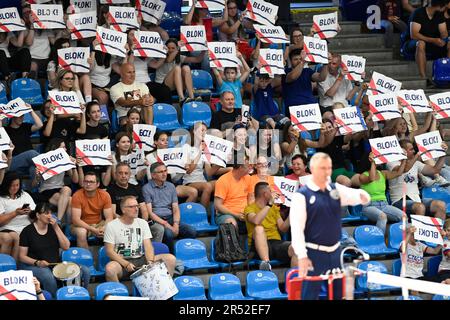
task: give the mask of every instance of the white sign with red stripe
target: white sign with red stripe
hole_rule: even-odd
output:
[[[69,48],[58,49],[57,54],[58,52],[58,61],[59,65],[64,69],[70,70],[76,73],[90,73],[90,65],[88,61],[90,54],[90,47],[71,47]]]
[[[273,25],[275,24],[278,11],[278,6],[272,4],[262,0],[248,0],[246,8],[246,13],[245,17],[246,17],[263,25]]]
[[[81,162],[80,166],[92,165],[107,166],[111,165],[113,163],[107,158],[111,158],[111,147],[109,139],[88,139],[84,140],[75,140],[77,158],[81,158]]]
[[[54,114],[73,114],[82,113],[80,106],[80,102],[76,92],[72,91],[61,91],[51,90],[48,92],[48,96],[51,102],[55,107]]]
[[[299,180],[299,187],[302,186],[306,185],[310,180],[312,176],[313,175],[309,174],[304,176],[299,177],[298,182]]]
[[[159,24],[159,20],[160,21],[165,10],[166,4],[164,1],[158,0],[136,0],[136,7],[139,16],[142,16],[143,20],[155,24]]]
[[[125,47],[127,43],[127,34],[125,33],[105,28],[98,26],[97,29],[96,38],[99,43],[94,49],[102,52],[121,57],[126,57],[126,49]]]
[[[394,136],[390,136],[378,138],[370,139],[369,140],[371,146],[371,150],[374,155],[374,160],[377,165],[380,164],[402,160],[407,158],[403,153],[397,138],[394,134]]]
[[[365,71],[365,69],[366,59],[363,57],[351,55],[342,55],[341,58],[341,68],[349,73],[345,75],[346,79],[359,82],[363,81],[362,75]]]
[[[274,78],[274,75],[285,74],[284,66],[283,49],[260,49],[260,54],[258,58],[259,66],[259,72],[262,74],[269,74],[270,77]]]
[[[335,116],[335,122],[338,126],[339,130],[342,135],[345,135],[362,131],[367,130],[367,127],[362,115],[358,107],[354,107],[350,107],[334,109],[333,112]]]
[[[31,15],[33,23],[33,29],[65,29],[66,25],[63,18],[63,9],[62,5],[42,4],[31,4]]]
[[[37,300],[35,286],[33,280],[33,272],[29,270],[22,270],[18,271],[14,270],[8,270],[10,271],[0,272],[0,300]]]
[[[97,11],[97,4],[96,0],[70,0],[70,4],[67,12],[71,14],[85,12]]]
[[[289,108],[291,121],[293,126],[300,131],[307,131],[311,130],[320,129],[322,125],[322,118],[319,106],[316,102],[315,104],[302,105],[296,106],[290,106]]]
[[[129,4],[130,2],[130,0],[100,0],[100,4]]]
[[[433,132],[428,132],[414,137],[421,156],[422,161],[439,158],[446,155],[446,151],[442,148],[442,139],[439,131],[431,131]]]
[[[443,239],[441,233],[443,223],[441,219],[437,218],[419,215],[411,215],[411,221],[412,225],[416,227],[416,231],[414,235],[415,240],[423,241],[440,245],[444,244],[443,243]]]
[[[25,25],[21,22],[21,20],[20,16],[16,7],[12,7],[8,8],[0,9],[0,32],[4,32],[21,31],[26,29]]]
[[[401,117],[401,112],[399,111],[397,98],[395,93],[387,93],[386,94],[368,95],[369,103],[369,108],[373,115],[373,121],[382,121],[396,118]]]
[[[127,7],[113,6],[109,6],[108,19],[109,17],[110,24],[116,31],[125,32],[129,29],[139,29],[139,25],[137,19],[137,14],[135,8]]]
[[[135,151],[127,155],[123,156],[120,157],[121,161],[126,163],[130,166],[131,172],[131,176],[133,177],[140,171],[146,168],[145,163],[145,156],[144,151],[140,150]]]
[[[403,109],[403,112],[408,113],[416,113],[431,112],[432,110],[423,89],[417,90],[401,90],[397,92],[397,98],[398,102]]]
[[[141,57],[166,58],[167,51],[164,45],[164,43],[159,33],[151,31],[136,31],[133,38],[134,50],[133,52],[134,56]]]
[[[249,119],[250,115],[250,106],[246,105],[243,104],[241,108],[241,123],[245,125],[246,125]]]
[[[198,0],[196,3],[195,7],[197,8],[201,8],[208,9],[212,11],[217,11],[224,10],[225,4],[225,0]]]
[[[450,92],[443,92],[445,93],[440,93],[432,95],[429,96],[429,101],[430,99],[432,109],[436,112],[436,116],[435,114],[436,119],[442,119],[449,118],[450,116]]]
[[[374,71],[371,80],[370,80],[367,92],[368,95],[374,95],[392,92],[396,92],[400,90],[401,89],[402,83],[384,75]]]
[[[4,105],[0,105],[0,112],[2,116],[3,119],[6,118],[20,117],[21,116],[32,111],[31,107],[24,102],[22,98],[21,99],[20,97],[15,99],[8,102],[8,104]]]
[[[48,152],[47,153],[41,154],[33,158],[32,159],[36,167],[44,180],[46,180],[57,175],[61,173],[72,169],[76,167],[65,150],[63,148],[59,148]]]
[[[323,40],[317,38],[304,36],[304,42],[303,49],[306,53],[306,56],[305,60],[310,62],[317,63],[328,64],[328,52],[327,41]]]
[[[73,14],[68,16],[67,25],[71,33],[71,40],[78,40],[91,37],[96,37],[97,19],[96,11],[88,11],[90,12],[85,12]]]
[[[254,27],[256,34],[256,36],[260,39],[262,43],[277,44],[286,44],[290,43],[290,41],[286,34],[281,26],[274,26],[256,25],[255,23]]]
[[[221,167],[226,167],[226,165],[233,152],[233,142],[223,139],[210,135],[206,134],[204,138],[205,145],[206,145],[203,151],[203,155],[206,162],[211,164],[215,164]]]
[[[202,25],[197,26],[180,26],[180,40],[184,42],[184,46],[181,47],[181,51],[185,52],[188,51],[190,52],[195,51],[204,51],[208,50],[205,27]]]
[[[167,168],[169,174],[174,174],[179,173],[183,174],[186,173],[186,166],[188,163],[188,157],[189,153],[188,148],[184,147],[179,148],[157,149],[157,158],[158,162],[161,162],[165,164]]]
[[[275,198],[275,203],[283,204],[284,205],[288,207],[290,207],[291,202],[293,194],[297,191],[299,182],[295,180],[288,179],[284,177],[276,176],[274,176],[274,190],[279,196],[276,200]]]
[[[236,55],[236,44],[233,42],[208,42],[208,50],[210,61],[210,67],[220,68],[231,67],[238,67],[238,61]]]
[[[336,36],[338,32],[338,15],[337,11],[332,13],[327,14],[315,15],[313,17],[313,29],[318,36],[322,39],[331,38]]]
[[[154,142],[154,136],[157,128],[153,125],[143,124],[134,124],[133,127],[133,139],[136,145],[136,149],[142,150],[146,152],[148,151],[152,151],[155,149]]]
[[[0,127],[0,151],[8,150],[12,149],[11,148],[10,144],[11,140],[5,129],[6,128]],[[0,154],[0,159],[2,158]]]

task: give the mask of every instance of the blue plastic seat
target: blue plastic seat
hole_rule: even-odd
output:
[[[119,132],[120,128],[119,121],[116,108],[115,110],[114,108],[111,113],[111,126],[110,128],[112,136]]]
[[[103,276],[105,275],[104,271],[96,270],[94,266],[94,261],[92,253],[88,249],[77,247],[73,247],[62,252],[62,261],[67,261],[72,262],[89,267],[91,276]]]
[[[341,219],[342,223],[361,222],[369,221],[368,220],[368,218],[366,216],[362,215],[362,206],[360,205],[356,206],[348,206],[349,211],[349,215]]]
[[[77,286],[66,286],[58,289],[56,295],[56,299],[59,300],[90,300],[90,298],[88,290],[83,287]]]
[[[218,227],[209,224],[207,216],[207,212],[203,205],[199,203],[188,202],[180,204],[180,208],[181,222],[185,223],[195,228],[198,233],[203,232],[216,232],[218,229]]]
[[[367,275],[362,275],[357,278],[356,283],[356,288],[364,292],[373,291],[371,292],[384,291],[388,291],[398,289],[398,288],[390,286],[381,285],[374,283],[367,284]],[[360,270],[367,271],[372,271],[381,273],[388,274],[387,268],[382,262],[376,261],[364,261],[359,264],[358,267]]]
[[[402,262],[401,264],[401,259],[397,259],[393,261],[392,266],[392,274],[396,276],[400,276],[401,272]]]
[[[422,190],[422,199],[429,198],[435,200],[441,200],[445,202],[447,206],[446,208],[446,212],[450,214],[450,192],[447,188],[435,186],[430,186],[432,187],[424,187]]]
[[[182,261],[186,271],[190,270],[203,269],[215,269],[219,268],[219,263],[210,262],[208,259],[205,245],[202,241],[195,239],[181,239],[176,242],[174,251],[176,258]]]
[[[408,296],[409,300],[422,300],[424,299],[419,296],[411,295]],[[395,299],[397,300],[403,300],[403,296],[400,296]]]
[[[213,81],[212,77],[210,73],[204,70],[200,70],[194,69],[196,70],[191,70],[192,80],[193,82],[194,94],[198,96],[211,96],[213,92],[214,88]]]
[[[174,279],[175,285],[179,291],[173,298],[173,300],[208,300],[205,294],[205,290],[204,285],[201,279],[197,277],[191,276],[181,276]]]
[[[400,245],[402,241],[403,237],[403,231],[402,222],[398,222],[398,223],[391,224],[389,228],[389,237],[388,244],[389,248],[397,250],[400,250]]]
[[[434,256],[428,259],[427,266],[427,276],[434,276],[438,274],[438,272],[439,266],[442,260],[442,255],[436,255],[438,256]]]
[[[117,282],[106,282],[99,284],[95,289],[95,300],[103,300],[106,295],[123,296],[129,296],[129,293],[127,288],[124,284]]]
[[[11,85],[11,101],[19,97],[23,99],[24,101],[32,106],[39,106],[43,104],[44,100],[42,96],[40,84],[35,80],[28,78],[20,78],[13,81]]]
[[[433,300],[450,300],[450,294],[449,296],[439,295],[434,295],[432,299]]]
[[[105,247],[103,246],[99,248],[98,255],[98,270],[105,272],[105,269],[106,265],[110,260],[106,253]]]
[[[153,250],[154,248],[154,253],[155,255],[164,254],[169,254],[170,252],[170,251],[167,245],[163,243],[159,242],[152,242]]]
[[[157,103],[153,105],[154,120],[154,124],[158,130],[163,131],[172,131],[181,128],[181,126],[178,121],[177,110],[171,105],[163,103]]]
[[[5,86],[1,83],[0,84],[0,104],[7,104],[8,102],[7,93],[6,95],[6,90]]]
[[[160,27],[167,31],[170,37],[173,38],[179,37],[180,33],[180,27],[183,22],[181,18],[177,15],[172,14],[168,16],[166,11],[161,19],[160,26]]]
[[[275,299],[279,300],[283,299],[287,299],[287,294],[281,292],[279,288],[279,282],[277,276],[273,272],[269,271],[256,270],[248,273],[246,283],[246,295],[249,297],[260,300],[271,300]]]
[[[253,300],[252,298],[246,297],[242,293],[240,281],[238,277],[232,274],[226,273],[219,273],[212,275],[209,279],[209,286],[208,295],[210,300]]]
[[[17,270],[17,265],[15,259],[11,256],[7,254],[1,254],[0,252],[0,272],[3,272],[11,270]]]
[[[211,256],[211,262],[218,263],[220,268],[225,268],[231,266],[229,265],[236,267],[236,266],[240,266],[244,264],[244,261],[239,261],[228,263],[226,262],[216,261],[214,257],[215,257],[215,242],[213,238],[210,243],[211,253],[210,258]]]
[[[211,109],[208,104],[202,102],[198,102],[194,101],[190,102],[184,104],[182,110],[182,122],[185,127],[192,128],[195,124],[195,123],[200,121],[205,123],[209,127],[211,120],[212,114]]]
[[[76,236],[71,233],[70,226],[71,225],[67,224],[64,231],[66,236],[70,242],[76,242]],[[95,242],[99,239],[96,236],[92,235],[88,237],[88,242],[90,243]]]
[[[355,228],[354,233],[354,237],[357,243],[359,248],[371,256],[387,255],[398,254],[398,250],[394,249],[387,248],[387,247],[384,241],[384,235],[381,229],[375,226],[369,225],[363,225]]]

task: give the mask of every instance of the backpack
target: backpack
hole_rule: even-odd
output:
[[[218,233],[214,241],[215,249],[215,254],[214,258],[216,261],[225,262],[229,263],[238,261],[247,260],[248,256],[247,252],[242,248],[239,242],[239,236],[237,228],[234,227],[232,223],[220,224],[219,228]]]

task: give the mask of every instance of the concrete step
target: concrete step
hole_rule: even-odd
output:
[[[398,77],[394,79],[401,82],[402,82],[402,89],[425,89],[426,87],[426,80],[421,78],[417,76],[406,76],[404,77]]]
[[[291,19],[296,22],[299,23],[312,23],[313,16],[319,14],[324,14],[331,13],[337,11],[338,11],[338,20],[340,24],[342,21],[342,15],[340,11],[339,11],[337,7],[330,7],[328,8],[322,8],[300,9],[291,9]]]
[[[378,48],[372,49],[365,49],[356,48],[352,49],[342,49],[334,50],[331,52],[343,55],[352,55],[361,56],[366,59],[366,64],[371,63],[384,61],[382,62],[390,62],[393,58],[393,53],[391,49]]]
[[[418,76],[417,66],[413,63],[403,61],[395,60],[385,61],[384,62],[380,61],[374,62],[372,61],[366,62],[366,73],[370,74],[374,71],[383,74],[396,80],[401,77]]]
[[[375,49],[384,48],[384,41],[382,35],[374,34],[348,34],[346,35],[338,35],[337,37],[330,39],[330,43],[328,44],[328,48],[330,51],[337,50],[347,50],[348,52],[357,48]]]

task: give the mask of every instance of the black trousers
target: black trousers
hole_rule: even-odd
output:
[[[31,56],[28,48],[23,48],[12,54],[10,58],[7,58],[6,53],[0,49],[0,71],[2,75],[2,79],[3,79],[11,74],[11,70],[15,71],[26,72],[30,72],[31,64]]]

